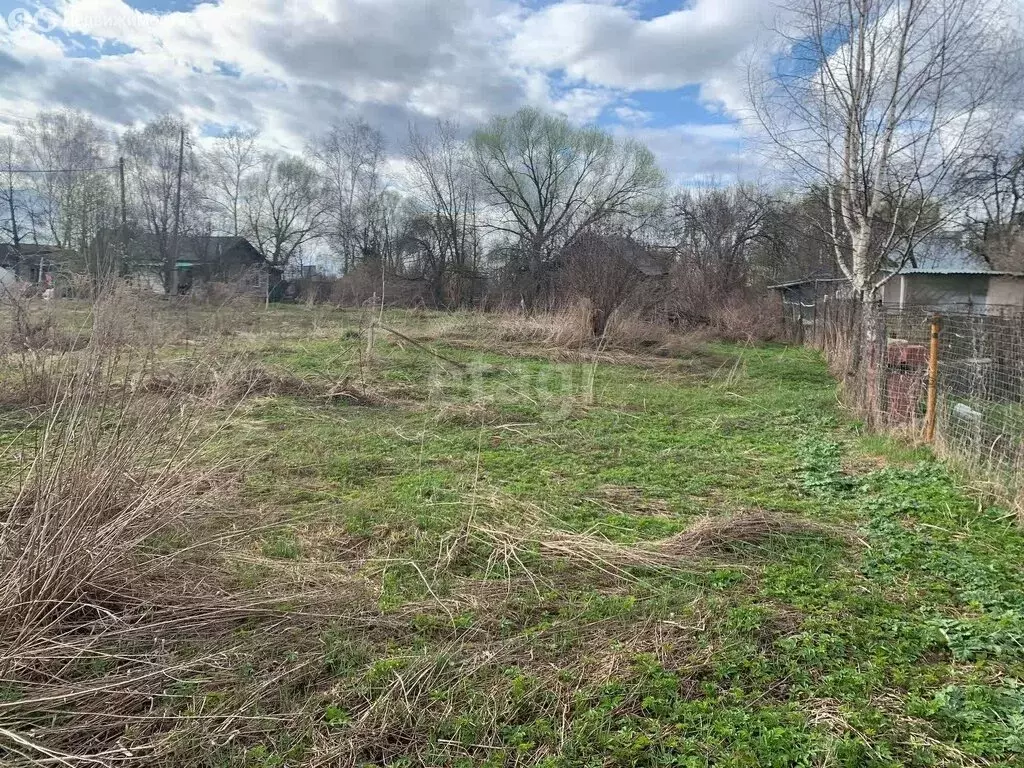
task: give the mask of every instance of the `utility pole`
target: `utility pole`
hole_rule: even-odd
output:
[[[178,292],[178,273],[177,264],[179,256],[179,242],[181,203],[181,192],[183,168],[185,131],[183,124],[180,129],[180,137],[177,176],[175,200],[175,213],[173,233],[172,259],[168,276],[168,291],[171,296],[176,296]]]
[[[7,190],[9,210],[11,225],[12,242],[14,249],[20,253],[19,249],[20,245],[20,239],[17,220],[14,193],[14,183],[13,158],[10,154],[8,158],[7,179]]]
[[[120,273],[128,259],[129,239],[127,222],[126,199],[125,168],[125,161],[123,155],[119,159],[119,179],[121,231],[122,249],[122,257],[123,261],[116,271]]]

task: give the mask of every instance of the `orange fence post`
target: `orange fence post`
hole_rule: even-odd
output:
[[[925,440],[929,443],[934,442],[936,422],[938,375],[940,315],[934,315],[931,320],[931,335],[928,374],[927,404],[925,430]]]

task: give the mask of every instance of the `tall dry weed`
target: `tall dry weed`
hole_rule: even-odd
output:
[[[152,396],[118,384],[126,369],[119,365],[109,334],[101,333],[52,375],[49,407],[7,448],[8,460],[19,464],[16,480],[7,483],[0,512],[0,724],[0,753],[25,765],[147,763],[147,759],[169,748],[165,735],[173,725],[171,688],[210,665],[205,649],[215,637],[229,644],[232,631],[264,606],[232,593],[212,549],[220,534],[203,539],[202,531],[215,531],[226,489],[236,468],[206,455],[205,433],[213,429],[202,414],[174,399]]]

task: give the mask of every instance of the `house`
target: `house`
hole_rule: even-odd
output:
[[[55,276],[64,262],[71,256],[58,246],[22,243],[16,247],[10,244],[0,244],[0,267],[16,276],[19,281],[36,284],[45,282]]]
[[[0,304],[5,303],[18,295],[18,280],[15,274],[4,268],[0,267]]]
[[[165,293],[170,289],[180,295],[188,294],[201,285],[213,283],[236,283],[261,296],[269,295],[272,300],[284,289],[283,272],[280,268],[268,264],[258,250],[244,237],[195,235],[181,237],[177,246],[176,270],[172,286],[168,286],[158,238],[154,235],[144,234],[130,238],[127,269],[140,283],[158,293]]]

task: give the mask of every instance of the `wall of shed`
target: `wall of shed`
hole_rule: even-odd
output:
[[[1009,306],[1020,307],[1024,306],[1024,278],[1002,276],[990,278],[990,282],[988,294],[988,304],[997,308],[1001,306]]]
[[[949,274],[951,275],[911,274],[903,276],[906,282],[904,297],[904,306],[932,307],[937,308],[964,308],[971,306],[982,308],[988,303],[990,277],[981,275]],[[900,276],[892,280],[897,290]]]

